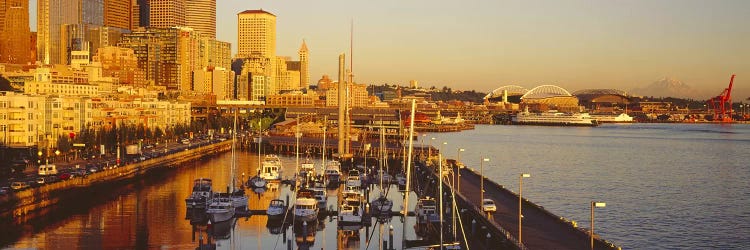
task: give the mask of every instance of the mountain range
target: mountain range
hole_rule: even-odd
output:
[[[635,88],[630,91],[631,94],[638,96],[669,97],[688,98],[697,98],[700,96],[700,92],[679,80],[669,77],[665,77],[661,79],[641,88]]]

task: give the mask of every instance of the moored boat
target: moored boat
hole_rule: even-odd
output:
[[[261,172],[260,177],[266,180],[281,180],[281,169],[282,165],[281,161],[277,155],[270,154],[272,155],[266,155],[261,165]]]
[[[185,200],[187,208],[205,209],[207,205],[213,197],[212,180],[207,178],[201,178],[193,180],[194,182],[191,195]]]
[[[287,207],[284,201],[279,199],[273,199],[275,200],[271,200],[268,208],[266,212],[269,219],[282,219],[287,211]]]
[[[317,219],[318,212],[319,210],[318,205],[318,201],[315,199],[313,191],[308,189],[302,189],[297,192],[296,200],[295,200],[293,214],[294,212],[294,220],[299,221],[311,221]]]

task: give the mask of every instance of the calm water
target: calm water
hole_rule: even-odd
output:
[[[596,210],[596,230],[605,238],[627,249],[745,249],[750,243],[750,125],[677,124],[631,124],[626,125],[605,125],[594,128],[567,128],[524,126],[477,126],[476,130],[443,134],[430,134],[421,138],[437,137],[433,144],[448,142],[443,148],[448,158],[455,158],[458,147],[467,149],[461,155],[461,160],[476,170],[482,156],[490,158],[489,164],[485,164],[485,174],[514,191],[518,189],[518,173],[531,173],[531,178],[524,181],[524,196],[559,215],[578,222],[581,227],[589,227],[589,202],[593,200],[607,202],[607,207]],[[204,227],[194,227],[185,219],[186,211],[183,199],[189,195],[192,178],[207,176],[214,179],[214,187],[227,186],[230,153],[181,168],[112,191],[111,195],[97,195],[90,204],[70,207],[47,220],[18,228],[22,235],[12,238],[8,248],[194,248]],[[282,230],[287,235],[270,233],[265,216],[237,219],[228,234],[218,236],[216,241],[220,249],[287,249],[285,239],[290,240],[296,250],[295,235],[292,229]],[[379,226],[350,231],[337,230],[336,221],[325,220],[316,229],[312,249],[326,248],[377,249]],[[277,197],[285,198],[289,191],[283,187],[250,197],[250,209],[265,209],[270,200]],[[243,153],[239,155],[240,172],[254,173],[258,161],[253,153]],[[396,245],[400,249],[401,221],[395,217]],[[294,158],[284,158],[287,176],[292,173]],[[407,238],[415,239],[413,223],[407,219]],[[394,209],[401,207],[400,193],[390,192],[396,199]],[[328,204],[335,204],[336,197],[330,194]]]
[[[190,225],[184,200],[190,193],[193,179],[200,177],[212,177],[214,189],[224,190],[229,179],[230,152],[217,157],[159,173],[152,177],[124,187],[106,191],[87,199],[93,201],[88,204],[59,207],[51,215],[18,228],[21,233],[20,238],[5,235],[0,237],[1,242],[14,242],[4,248],[73,249],[77,248],[92,249],[141,249],[148,248],[195,249],[203,234],[203,241],[207,243],[209,236],[218,249],[287,249],[288,239],[294,249],[377,249],[382,240],[388,239],[388,225],[394,224],[395,246],[400,249],[403,225],[400,218],[396,217],[384,223],[373,222],[371,227],[350,227],[339,229],[336,220],[325,219],[309,229],[308,242],[303,242],[301,226],[297,231],[292,227],[281,227],[278,223],[269,225],[266,216],[252,216],[248,218],[239,218],[229,223],[213,225],[215,233],[207,233],[207,225]],[[265,210],[272,199],[284,199],[293,193],[283,185],[258,194],[248,190],[250,209]],[[243,171],[247,175],[256,172],[258,162],[257,153],[238,152],[239,176]],[[294,157],[280,157],[284,163],[283,174],[288,177],[294,173]],[[402,195],[394,187],[388,194],[394,202],[394,210],[402,208]],[[417,239],[414,230],[414,217],[407,218],[407,239]],[[328,191],[328,206],[337,204],[336,192]],[[416,198],[412,195],[410,202],[414,205]],[[375,191],[372,197],[378,197]],[[383,236],[381,240],[381,224]]]
[[[595,229],[605,238],[626,249],[747,249],[750,245],[750,125],[682,124],[627,124],[623,125],[605,125],[594,128],[546,127],[526,126],[477,126],[476,130],[445,134],[430,134],[422,138],[435,138],[433,145],[448,144],[443,146],[448,157],[455,158],[459,147],[467,150],[461,153],[461,160],[478,171],[481,157],[491,158],[489,164],[485,164],[485,175],[517,193],[519,172],[531,173],[531,178],[524,180],[524,196],[558,215],[577,221],[580,227],[589,228],[590,216],[589,202],[593,200],[606,202],[608,206],[595,210]]]

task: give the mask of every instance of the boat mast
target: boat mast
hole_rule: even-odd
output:
[[[406,174],[406,183],[404,199],[404,209],[402,212],[404,217],[408,216],[408,203],[410,194],[409,194],[411,166],[412,164],[413,138],[414,129],[415,107],[415,101],[416,100],[412,99],[411,107],[410,120],[409,125],[410,123],[409,132],[409,143],[407,159],[404,159],[407,161]],[[406,238],[406,230],[402,230],[402,249]],[[403,222],[403,228],[406,228],[406,219]]]
[[[233,193],[235,190],[234,184],[235,180],[234,181],[235,175],[234,177],[235,167],[235,145],[236,141],[237,125],[237,114],[238,110],[234,110],[234,117],[232,133],[231,157],[230,172],[231,192]]]
[[[262,118],[259,118],[258,123],[258,167],[258,176],[259,178],[262,170],[261,150],[262,140]]]
[[[326,156],[326,139],[327,119],[327,114],[325,117],[324,115],[323,132],[322,158],[322,162],[321,169],[324,171],[320,171],[324,174],[325,177]]]

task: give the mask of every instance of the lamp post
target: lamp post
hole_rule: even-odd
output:
[[[437,138],[433,137],[432,137],[430,142],[429,143],[428,152],[429,152],[428,156],[428,160],[432,159],[431,158],[431,149],[433,144],[432,142]]]
[[[447,142],[443,142],[441,146],[440,147],[440,151],[438,152],[439,166],[439,173],[438,175],[439,179],[438,183],[439,187],[439,195],[440,197],[439,202],[440,202],[439,206],[440,212],[439,211],[440,219],[440,245],[442,248],[443,244],[443,215],[445,211],[443,205],[443,195],[444,197],[443,190],[443,162],[442,153],[443,147],[442,145],[447,145]]]
[[[459,193],[460,193],[460,170],[461,170],[459,166],[460,162],[460,153],[466,150],[463,148],[458,148],[457,153],[457,157],[456,166],[455,166],[457,170],[456,171],[457,175],[456,180],[456,188]]]
[[[421,141],[420,143],[422,146],[421,157],[423,157],[424,153],[423,146],[424,148],[424,141],[426,137],[426,132],[424,135],[423,133],[421,137]]]
[[[590,246],[592,250],[594,249],[594,208],[597,207],[602,207],[600,208],[606,207],[606,203],[602,202],[600,202],[592,201],[591,204],[591,221],[590,219],[591,227],[589,232],[590,236]]]
[[[519,203],[518,224],[518,240],[521,245],[522,243],[522,194],[522,190],[523,178],[527,178],[531,175],[527,173],[523,173],[519,175]]]
[[[58,148],[54,153],[55,153],[55,161],[57,161],[61,152],[60,152]]]
[[[483,166],[483,162],[489,162],[489,158],[482,158],[482,160],[480,162],[480,203],[479,201],[480,206],[482,206],[484,198],[484,187],[483,182],[484,184]]]

